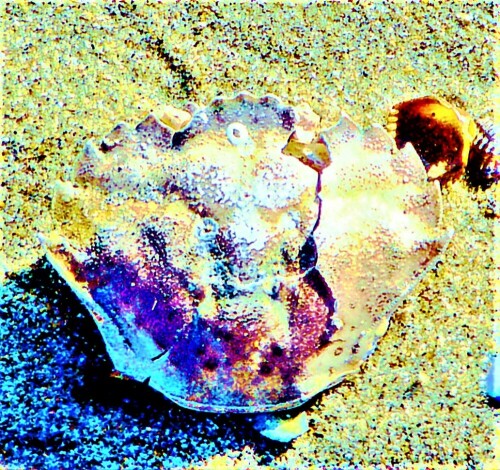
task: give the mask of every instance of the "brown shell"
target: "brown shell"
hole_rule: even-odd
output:
[[[164,123],[182,122],[182,111],[172,118],[150,115],[134,129],[121,123],[98,144],[89,141],[76,165],[74,179],[57,184],[52,208],[59,230],[42,238],[49,260],[90,310],[101,332],[116,369],[138,380],[149,379],[149,384],[182,406],[209,411],[252,412],[293,408],[357,370],[387,329],[391,313],[447,244],[449,233],[442,229],[440,191],[428,180],[422,163],[410,145],[399,151],[387,133],[377,125],[362,131],[345,114],[333,128],[318,133],[319,120],[307,106],[291,108],[272,96],[257,98],[243,92],[232,98],[217,98],[208,107],[197,109],[184,127],[175,130]]]
[[[387,127],[399,148],[403,148],[407,143],[411,143],[421,158],[430,179],[437,179],[443,184],[457,180],[465,174],[471,186],[485,189],[500,179],[500,161],[496,132],[494,126],[484,126],[474,120],[468,113],[437,97],[427,96],[404,101],[394,106],[390,114]]]

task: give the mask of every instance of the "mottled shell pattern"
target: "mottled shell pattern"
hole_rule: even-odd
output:
[[[319,118],[306,106],[289,107],[273,96],[256,97],[243,92],[232,98],[217,98],[204,108],[191,107],[188,114],[170,108],[166,114],[152,114],[134,128],[119,123],[100,143],[89,142],[76,165],[74,178],[57,184],[52,208],[58,227],[54,233],[41,237],[49,260],[93,314],[116,370],[151,386],[184,407],[215,412],[257,412],[294,408],[357,370],[387,329],[392,312],[444,249],[451,234],[442,227],[440,190],[428,178],[421,160],[410,144],[398,149],[389,134],[377,125],[362,131],[344,114],[332,129],[319,130]]]

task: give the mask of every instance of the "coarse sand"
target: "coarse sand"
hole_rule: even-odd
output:
[[[456,232],[442,260],[397,311],[387,334],[360,373],[319,396],[306,408],[312,429],[288,445],[270,442],[255,432],[245,416],[211,415],[181,409],[145,385],[116,377],[102,341],[88,313],[44,259],[36,234],[51,231],[50,201],[53,182],[67,176],[86,139],[105,135],[119,120],[134,123],[162,104],[208,103],[214,96],[246,89],[258,95],[272,93],[293,104],[306,100],[328,125],[334,123],[341,107],[361,125],[384,122],[392,105],[404,99],[431,94],[445,98],[478,118],[491,118],[500,105],[495,83],[494,56],[498,29],[494,1],[234,2],[39,2],[18,1],[2,4],[3,105],[1,206],[3,245],[0,262],[4,275],[0,293],[0,465],[8,469],[99,468],[277,468],[282,469],[333,468],[500,468],[494,449],[495,409],[483,393],[494,320],[494,219],[490,207],[498,189],[472,190],[461,181],[444,189],[445,220]]]

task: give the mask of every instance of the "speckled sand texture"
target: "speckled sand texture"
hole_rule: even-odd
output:
[[[482,392],[493,325],[492,256],[494,218],[484,216],[494,191],[473,191],[460,182],[444,190],[445,217],[456,233],[442,261],[398,311],[378,349],[360,373],[314,400],[306,409],[312,424],[311,431],[288,445],[269,442],[255,432],[244,416],[215,416],[182,410],[145,385],[111,376],[112,366],[90,316],[44,259],[35,234],[51,230],[51,187],[56,178],[64,178],[87,138],[102,136],[121,120],[134,123],[161,104],[206,103],[216,95],[246,89],[258,95],[271,92],[292,103],[306,99],[323,118],[325,127],[334,122],[341,107],[361,124],[383,123],[392,104],[411,97],[433,94],[445,98],[480,118],[491,117],[495,103],[493,59],[495,21],[493,1],[412,2],[308,3],[223,2],[185,3],[74,2],[38,3],[19,1],[3,5],[3,110],[2,225],[4,243],[0,258],[0,268],[7,273],[0,291],[0,465],[9,468],[216,468],[495,468],[493,448],[495,413]]]

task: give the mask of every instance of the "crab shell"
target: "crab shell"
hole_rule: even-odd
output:
[[[57,183],[52,210],[59,229],[41,238],[48,258],[94,316],[116,370],[139,381],[149,380],[149,385],[184,407],[213,412],[257,412],[294,408],[357,370],[385,332],[392,312],[446,246],[450,233],[442,228],[440,190],[427,180],[426,170],[410,144],[399,151],[391,137],[378,125],[362,131],[345,115],[330,129],[318,132],[319,118],[306,106],[291,108],[272,96],[257,97],[244,93],[231,98],[217,98],[205,108],[195,109],[192,115],[170,110],[162,119],[153,113],[135,128],[120,123],[99,145],[89,141],[76,165],[73,180]]]

